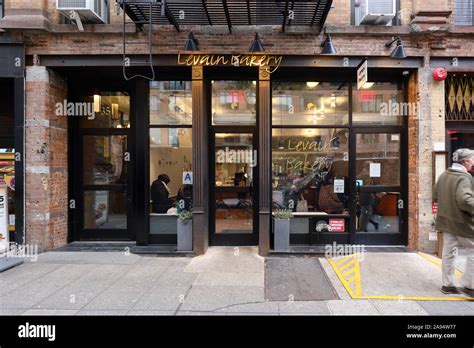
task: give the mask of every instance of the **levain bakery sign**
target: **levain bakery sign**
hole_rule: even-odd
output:
[[[282,62],[283,56],[278,55],[260,54],[234,54],[230,55],[208,54],[184,54],[178,53],[178,65],[195,66],[224,66],[228,65],[237,67],[241,66],[246,67],[269,67],[269,73],[273,73],[278,69]]]

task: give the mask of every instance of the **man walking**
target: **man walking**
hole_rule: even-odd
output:
[[[454,261],[458,248],[467,248],[468,252],[467,266],[461,281],[463,287],[460,289],[467,295],[474,298],[474,192],[474,181],[471,175],[468,171],[471,170],[474,164],[474,151],[469,149],[459,149],[453,153],[453,165],[442,174],[436,184],[433,194],[433,198],[438,204],[438,211],[436,221],[436,229],[443,232],[442,273],[442,285],[441,292],[448,294],[456,294],[460,293],[454,283]]]

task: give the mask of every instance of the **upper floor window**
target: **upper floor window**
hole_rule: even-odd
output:
[[[454,21],[456,25],[467,25],[469,26],[474,25],[474,0],[454,0]]]
[[[351,24],[356,25],[381,25],[385,26],[398,25],[400,24],[399,18],[400,8],[400,0],[351,0]]]
[[[4,0],[0,0],[0,18],[3,18],[4,16]]]

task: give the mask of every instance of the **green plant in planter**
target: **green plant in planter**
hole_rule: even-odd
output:
[[[182,223],[186,224],[191,220],[193,215],[192,211],[184,210],[179,213],[178,218]]]
[[[291,210],[285,209],[278,209],[280,210],[275,210],[272,214],[274,218],[274,219],[281,220],[287,220],[293,218],[293,213]]]

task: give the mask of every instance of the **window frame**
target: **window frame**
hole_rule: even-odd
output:
[[[396,5],[396,14],[394,18],[393,18],[391,22],[391,26],[399,26],[401,25],[401,21],[399,17],[401,9],[400,0],[395,0],[396,2],[395,7]],[[350,0],[350,7],[351,15],[350,24],[353,26],[361,26],[357,24],[355,22],[355,1],[357,0]]]
[[[459,24],[457,20],[459,17],[456,16],[456,12],[455,11],[457,3],[461,3],[460,5],[465,2],[468,3],[469,0],[454,0],[453,3],[453,24],[456,26],[465,27],[474,26],[474,1],[471,0],[471,12],[470,16],[471,18],[471,22],[468,24]]]

